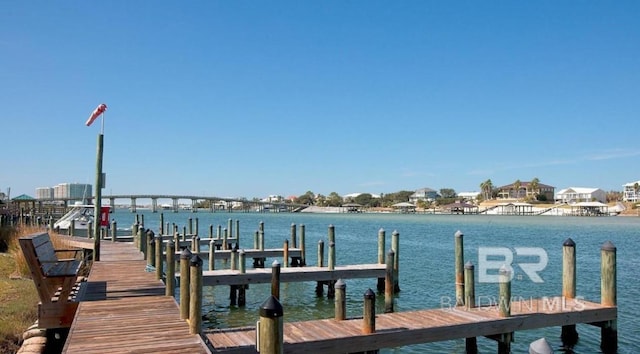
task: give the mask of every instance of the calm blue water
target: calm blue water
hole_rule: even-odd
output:
[[[327,240],[328,225],[335,225],[336,235],[336,264],[377,263],[377,230],[384,229],[387,235],[386,249],[390,248],[392,230],[400,233],[400,292],[396,299],[396,311],[436,308],[455,295],[454,276],[454,233],[458,230],[464,232],[465,260],[475,263],[477,281],[478,247],[543,247],[549,255],[549,264],[540,274],[543,283],[534,283],[515,267],[516,277],[512,283],[512,295],[522,298],[561,295],[562,243],[570,236],[577,244],[577,295],[594,302],[600,302],[600,246],[609,239],[617,248],[618,306],[619,310],[618,329],[620,353],[640,353],[640,328],[637,324],[640,313],[640,287],[635,280],[635,268],[640,265],[640,217],[612,217],[590,218],[540,216],[534,217],[471,215],[342,214],[238,213],[211,213],[202,211],[194,213],[184,211],[179,213],[164,213],[164,221],[186,227],[189,218],[198,218],[200,235],[207,235],[209,225],[226,227],[229,219],[240,220],[241,248],[253,248],[253,236],[261,220],[265,226],[265,248],[282,247],[283,241],[289,237],[292,223],[306,225],[307,264],[317,264],[317,244],[319,240]],[[247,292],[247,304],[245,308],[229,307],[228,287],[204,288],[207,327],[216,328],[253,325],[258,318],[258,308],[270,293],[269,285],[252,285]],[[333,317],[334,300],[315,297],[315,283],[291,283],[281,285],[281,301],[285,309],[285,322]],[[539,330],[517,332],[512,347],[513,353],[526,353],[530,342],[544,336],[557,352],[561,346],[559,327]],[[363,294],[369,288],[376,289],[376,279],[347,280],[347,316],[361,316]],[[464,353],[464,339],[384,350],[383,353]],[[600,328],[579,324],[580,343],[573,349],[577,353],[599,353]],[[488,298],[497,296],[498,285],[476,284],[476,296]],[[138,211],[145,219],[145,227],[158,231],[160,214]],[[121,227],[134,223],[134,214],[119,209],[113,216]],[[496,343],[480,337],[478,343],[480,352],[496,352]],[[380,314],[384,308],[383,296],[378,296],[377,310]],[[533,259],[515,257],[515,261],[526,262]]]

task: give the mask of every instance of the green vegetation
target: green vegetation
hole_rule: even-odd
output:
[[[0,302],[3,306],[0,306],[0,353],[12,353],[17,351],[24,331],[37,320],[37,310],[38,296],[33,281],[28,277],[28,273],[24,273],[26,268],[17,242],[17,238],[34,230],[22,230],[6,227],[0,229],[0,239],[6,241],[8,249],[0,253]]]

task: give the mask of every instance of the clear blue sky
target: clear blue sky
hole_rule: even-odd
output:
[[[104,168],[108,178],[104,194],[156,193],[254,197],[300,195],[310,190],[316,193],[392,192],[422,188],[452,188],[459,192],[479,190],[479,184],[490,178],[495,186],[536,178],[559,189],[573,186],[620,190],[623,184],[640,179],[640,2],[636,1],[293,1],[4,1],[0,7],[0,123],[1,139],[0,190],[11,187],[11,195],[35,194],[35,188],[66,182],[94,183],[98,121],[88,128],[83,124],[98,104],[106,102]]]

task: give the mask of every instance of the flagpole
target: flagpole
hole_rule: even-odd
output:
[[[101,226],[101,215],[102,193],[103,182],[102,173],[103,147],[104,125],[104,112],[101,115],[101,130],[98,135],[97,144],[96,171],[95,188],[94,211],[94,261],[100,261],[100,248]]]

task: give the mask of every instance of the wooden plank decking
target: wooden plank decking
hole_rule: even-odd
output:
[[[155,277],[155,272],[145,272],[146,262],[139,251],[130,243],[120,243],[102,242],[100,261],[94,262],[75,317],[62,353],[205,353],[209,352],[199,335],[191,335],[186,321],[180,319],[179,310],[174,298],[166,296],[164,283]]]
[[[500,318],[496,306],[476,308],[468,310],[463,308],[438,309],[382,314],[376,315],[376,334],[362,334],[362,319],[352,319],[341,321],[330,319],[284,323],[284,353],[335,353],[356,352],[462,338],[487,336],[524,330],[583,323],[594,323],[616,319],[617,307],[608,307],[582,300],[578,302],[569,299],[563,303],[561,298],[543,298],[527,301],[513,302],[511,309],[512,317]],[[255,351],[255,327],[216,330],[206,335],[207,341],[215,348],[214,352],[227,353],[249,353]]]
[[[326,267],[287,267],[281,268],[280,278],[280,282],[328,281],[342,279],[367,278],[385,278],[386,264],[364,264],[362,265],[354,265],[336,266],[333,271]],[[237,270],[226,270],[203,271],[203,286],[230,285],[236,285],[266,283],[271,283],[272,272],[272,268],[258,268],[254,269],[248,269],[244,274]],[[180,274],[176,272],[176,277],[179,278]]]

